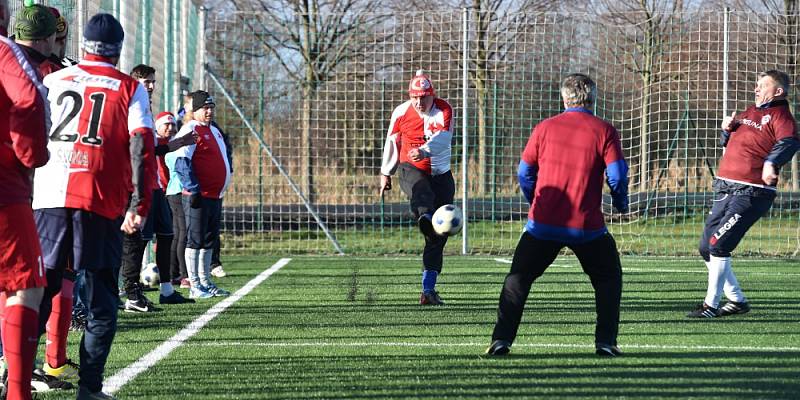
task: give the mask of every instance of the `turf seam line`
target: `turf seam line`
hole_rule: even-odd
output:
[[[274,342],[270,343],[240,342],[232,342],[218,341],[198,344],[205,347],[249,346],[254,347],[363,347],[367,346],[384,347],[482,347],[487,343],[468,342],[462,343],[426,343],[404,342]],[[715,350],[738,351],[766,351],[771,352],[800,351],[800,347],[743,346],[675,345],[627,344],[621,344],[622,349],[682,350]],[[553,343],[517,343],[512,347],[549,348],[566,348],[593,349],[595,345],[583,344]]]
[[[623,264],[622,268],[623,272],[654,272],[677,273],[698,273],[707,274],[707,269],[704,267],[693,270],[670,269],[650,268],[644,268],[626,267]],[[800,276],[800,273],[765,272],[749,271],[739,268],[743,270],[737,272],[737,274],[744,275],[746,274],[751,275],[774,276]],[[559,264],[553,263],[550,267],[565,268],[570,268],[574,265],[568,264]],[[504,264],[511,264],[512,260],[501,258],[495,258],[494,261]]]
[[[140,374],[153,366],[161,360],[165,358],[182,344],[197,333],[206,325],[225,310],[250,292],[261,283],[290,262],[292,258],[282,258],[269,268],[263,271],[230,296],[220,301],[173,336],[133,363],[119,371],[104,382],[104,392],[113,394],[120,390],[124,385],[130,382]]]

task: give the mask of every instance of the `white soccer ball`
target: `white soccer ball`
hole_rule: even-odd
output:
[[[148,287],[157,287],[160,281],[159,274],[159,270],[156,263],[148,263],[141,271],[140,276],[140,280],[142,284]]]
[[[450,204],[447,204],[436,210],[432,217],[432,224],[435,231],[437,234],[445,236],[452,236],[457,234],[461,231],[463,224],[462,212],[458,206]]]

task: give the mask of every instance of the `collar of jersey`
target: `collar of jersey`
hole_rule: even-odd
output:
[[[758,106],[759,109],[763,109],[781,106],[788,106],[788,102],[786,99],[782,98],[780,99],[774,100],[770,102]]]
[[[593,115],[593,112],[590,110],[583,107],[567,107],[564,112],[580,112],[588,114]]]

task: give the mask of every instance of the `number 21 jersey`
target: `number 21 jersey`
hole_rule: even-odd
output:
[[[74,208],[93,212],[110,219],[114,219],[124,215],[133,188],[130,143],[130,138],[141,130],[152,136],[152,119],[147,92],[139,82],[118,70],[111,64],[102,59],[94,60],[82,60],[79,64],[53,73],[45,77],[44,84],[48,87],[52,126],[49,136],[50,161],[43,167],[37,170],[35,175],[33,208]]]

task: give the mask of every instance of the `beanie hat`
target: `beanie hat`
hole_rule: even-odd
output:
[[[16,39],[23,40],[30,40],[32,41],[46,39],[55,33],[57,28],[57,21],[49,9],[43,5],[33,4],[34,5],[22,7],[17,14],[14,26],[14,32]]]
[[[213,105],[215,104],[212,96],[206,91],[199,90],[194,92],[190,93],[191,99],[191,111],[194,112],[207,105]]]
[[[431,96],[435,95],[434,89],[429,77],[425,75],[423,70],[418,70],[415,75],[412,79],[409,84],[409,96]]]
[[[120,55],[124,38],[124,32],[122,27],[118,20],[111,15],[106,13],[100,13],[93,16],[86,24],[83,34],[82,48],[88,53],[106,57],[115,57]]]
[[[156,118],[155,125],[156,131],[163,125],[171,123],[172,124],[176,124],[176,120],[174,116],[171,112],[164,111],[158,114]]]
[[[55,17],[57,22],[56,27],[56,32],[58,37],[60,38],[66,35],[67,29],[67,22],[64,16],[62,16],[57,8],[53,7],[49,7],[50,10]]]

